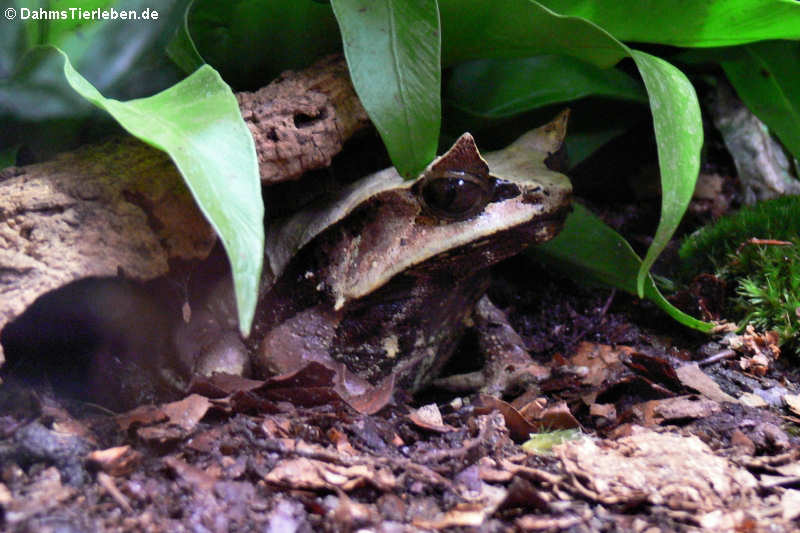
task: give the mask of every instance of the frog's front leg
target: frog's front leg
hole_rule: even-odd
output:
[[[549,370],[533,361],[524,346],[524,341],[510,324],[504,312],[498,308],[484,295],[477,304],[472,315],[472,325],[478,333],[479,347],[486,360],[483,368],[479,371],[440,378],[434,382],[435,385],[449,390],[461,392],[473,392],[477,391],[497,397],[515,390],[524,390],[535,386],[549,376]]]

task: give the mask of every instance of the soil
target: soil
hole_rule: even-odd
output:
[[[308,375],[279,390],[222,394],[207,388],[175,403],[141,407],[118,416],[94,406],[53,395],[48,389],[3,385],[0,451],[0,522],[7,531],[409,531],[462,530],[489,531],[666,531],[709,530],[790,531],[797,529],[798,440],[788,433],[798,420],[782,406],[797,388],[773,366],[763,377],[742,370],[740,359],[723,359],[699,371],[721,383],[720,397],[685,378],[675,369],[714,350],[708,339],[671,326],[660,311],[636,299],[604,289],[586,289],[519,258],[500,267],[490,294],[506,312],[538,362],[552,371],[538,386],[502,401],[474,395],[458,396],[434,389],[412,398],[397,390],[394,402],[373,415],[361,414],[328,393]],[[570,428],[578,431],[563,443],[534,453],[521,447],[529,432]],[[747,406],[745,392],[764,398],[762,407]],[[532,276],[541,283],[518,285]]]

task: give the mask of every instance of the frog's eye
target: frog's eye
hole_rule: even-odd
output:
[[[464,172],[447,170],[424,177],[415,185],[414,189],[424,209],[430,214],[442,219],[454,221],[464,220],[480,213],[492,197],[492,189],[489,179]]]

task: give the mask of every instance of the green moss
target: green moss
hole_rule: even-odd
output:
[[[751,324],[760,330],[774,330],[778,332],[782,343],[789,343],[795,347],[800,346],[800,325],[797,311],[800,307],[800,196],[786,196],[744,208],[734,215],[724,217],[714,225],[702,229],[687,238],[680,249],[683,274],[687,279],[701,272],[712,272],[734,285],[734,294],[730,301],[731,316],[742,325]],[[793,244],[789,245],[749,243],[750,239],[785,241]]]
[[[731,259],[730,255],[736,252],[742,244],[752,238],[797,241],[800,236],[800,196],[785,196],[744,208],[732,215],[721,218],[717,223],[703,228],[686,238],[679,251],[682,262],[682,272],[690,277],[700,272],[714,272],[726,267]],[[755,255],[753,246],[744,246],[741,251],[748,259]]]

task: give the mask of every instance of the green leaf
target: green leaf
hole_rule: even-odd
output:
[[[69,8],[103,6],[118,10],[153,11],[154,7],[148,0],[125,0],[113,2],[56,2],[48,9],[67,10],[67,17],[57,20],[20,20],[22,6],[38,13],[41,1],[15,2],[20,15],[11,22],[0,16],[0,120],[5,126],[0,133],[0,149],[9,145],[22,144],[35,160],[42,160],[96,138],[108,135],[114,123],[95,111],[66,84],[61,59],[38,44],[54,44],[71,58],[73,65],[104,95],[124,100],[154,93],[172,85],[182,77],[163,52],[167,39],[173,32],[188,0],[162,0],[158,4],[159,19],[146,21],[83,19],[69,17]]]
[[[661,216],[655,236],[641,265],[637,278],[637,291],[640,296],[644,293],[647,273],[676,230],[693,194],[700,164],[700,152],[703,142],[703,133],[700,109],[694,89],[684,74],[664,60],[639,51],[632,50],[631,54],[641,74],[648,91],[653,116],[661,179],[662,197]]]
[[[178,79],[177,72],[170,69],[171,64],[163,51],[182,20],[189,0],[162,0],[155,5],[149,0],[84,0],[80,2],[71,2],[67,0],[52,0],[50,9],[54,9],[68,16],[56,20],[40,21],[29,21],[39,29],[38,44],[51,44],[66,53],[73,65],[100,91],[118,98],[131,98],[154,92],[172,84]],[[134,12],[137,17],[151,16],[155,10],[159,15],[154,19],[122,20],[118,14]],[[69,8],[89,11],[89,18],[77,18],[70,13]],[[94,9],[107,13],[109,18],[90,18]],[[136,84],[131,78],[136,72]],[[111,18],[115,12],[118,18]]]
[[[580,430],[576,429],[562,429],[553,431],[530,434],[529,439],[521,445],[522,449],[531,454],[544,455],[552,455],[552,448],[569,440],[576,440],[582,436]]]
[[[186,7],[181,24],[177,27],[174,35],[167,47],[166,51],[171,60],[182,69],[187,74],[193,72],[199,68],[205,63],[203,59],[200,55],[190,34],[189,29],[189,15],[193,5],[193,0]]]
[[[345,54],[355,90],[382,138],[392,160],[399,173],[407,178],[416,177],[436,155],[441,116],[440,92],[441,88],[439,15],[435,0],[332,0],[333,9],[341,31]]]
[[[0,79],[9,77],[13,71],[18,60],[24,53],[28,46],[28,41],[29,36],[26,30],[26,25],[21,23],[15,19],[10,19],[3,14],[0,18]],[[14,5],[14,2],[5,1],[7,2],[0,2],[0,10],[4,10]]]
[[[501,118],[544,106],[582,98],[590,95],[643,102],[647,99],[641,83],[617,69],[601,69],[593,65],[568,56],[547,55],[518,59],[490,59],[467,62],[453,68],[446,82],[445,97],[448,104],[465,111],[487,118]]]
[[[254,90],[270,82],[284,70],[305,68],[324,55],[341,50],[341,40],[330,5],[312,0],[234,0],[223,2],[216,0],[195,0],[189,18],[189,32],[200,54],[206,62],[215,67],[230,85],[238,89]]]
[[[603,284],[618,288],[635,295],[639,292],[636,281],[642,266],[641,261],[624,238],[581,205],[576,203],[573,211],[567,219],[564,229],[555,239],[531,249],[532,255],[545,260],[556,268],[563,270],[574,279]],[[714,325],[696,319],[684,313],[670,304],[662,295],[648,273],[645,277],[644,288],[644,297],[652,301],[677,321],[689,327],[704,332],[710,331]]]
[[[578,58],[602,68],[614,65],[627,54],[623,47],[598,26],[580,18],[560,15],[531,0],[439,0],[442,25],[442,41],[444,65],[449,66],[468,60],[495,57],[522,57],[547,54],[567,55]]]
[[[90,12],[96,9],[107,10],[112,7],[120,9],[120,2],[113,0],[82,0],[78,2],[66,0],[50,0],[45,8],[47,10],[60,13],[65,12],[67,16],[44,20],[28,19],[26,23],[34,34],[37,34],[36,44],[52,44],[71,54],[76,59],[81,58],[78,49],[73,46],[82,40],[80,47],[84,49],[92,39],[94,31],[103,25],[101,19],[76,16],[71,13],[70,9]],[[29,8],[32,12],[38,10],[39,6]],[[76,38],[78,34],[81,38]]]
[[[565,141],[569,162],[570,168],[574,168],[591,155],[598,149],[616,137],[623,134],[633,126],[634,120],[630,115],[622,115],[609,118],[604,118],[605,123],[601,129],[584,129],[576,128],[570,125],[570,132]]]
[[[760,118],[780,139],[786,147],[796,158],[800,158],[800,42],[773,41],[753,44],[741,47],[735,59],[722,61],[721,65],[740,97],[750,110]]]
[[[712,47],[727,46],[769,39],[800,39],[800,2],[793,0],[709,0],[701,2],[683,2],[677,3],[673,0],[652,0],[645,2],[638,0],[540,0],[549,8],[561,14],[582,17],[595,23],[622,41],[657,43],[685,47]]]
[[[204,66],[192,75],[169,89],[150,97],[124,102],[105,98],[82,76],[74,69],[63,52],[57,51],[63,58],[64,75],[71,86],[82,96],[111,115],[130,133],[145,142],[168,153],[183,176],[201,209],[220,237],[231,262],[242,334],[249,334],[256,302],[264,247],[263,211],[256,153],[251,135],[241,116],[236,99],[228,86],[213,68]]]
[[[16,163],[19,146],[13,146],[6,149],[0,151],[0,170],[4,169],[11,166],[14,166]]]

